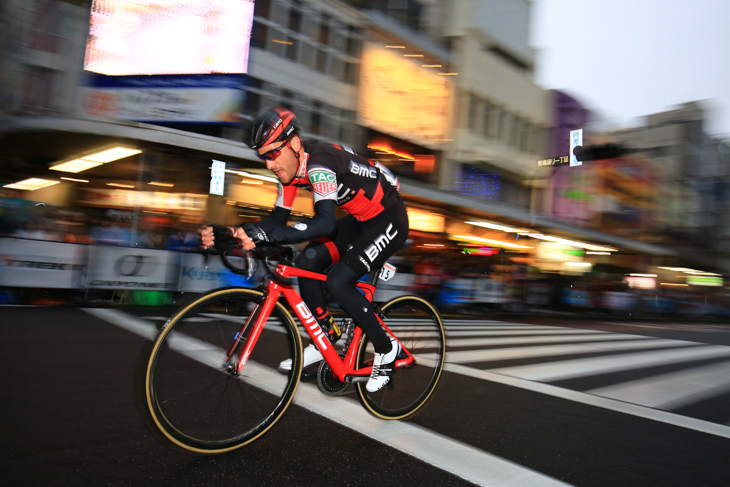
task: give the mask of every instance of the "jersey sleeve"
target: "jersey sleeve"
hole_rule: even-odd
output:
[[[275,207],[280,207],[288,210],[292,209],[294,201],[296,197],[298,189],[295,185],[291,184],[284,186],[279,180],[278,185],[278,189],[277,198],[275,203]]]
[[[307,170],[307,177],[309,184],[312,189],[314,203],[324,200],[332,200],[337,204],[337,199],[338,181],[335,169],[337,163],[335,159],[323,152],[317,152],[311,156]]]

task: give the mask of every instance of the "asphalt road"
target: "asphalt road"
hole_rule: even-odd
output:
[[[197,457],[167,448],[144,419],[138,377],[148,340],[89,310],[62,308],[0,307],[0,362],[4,371],[0,452],[0,482],[4,485],[220,485],[235,481],[235,485],[392,485],[396,486],[525,485],[633,486],[658,485],[727,485],[730,480],[730,386],[723,372],[730,361],[730,326],[715,324],[592,321],[448,322],[449,361],[440,389],[424,411],[407,423],[376,421],[352,397],[330,398],[319,393],[310,378],[297,393],[296,403],[265,436],[243,449],[216,457]],[[139,310],[111,310],[116,316],[159,326],[166,311],[152,308]]]

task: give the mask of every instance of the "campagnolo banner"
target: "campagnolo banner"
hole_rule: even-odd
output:
[[[161,250],[115,247],[91,246],[89,254],[89,266],[86,287],[100,289],[155,290],[169,290],[174,291],[176,287],[177,275],[176,257],[174,252]]]
[[[75,244],[11,238],[1,238],[0,243],[0,286],[21,287],[62,288],[68,289],[80,287],[80,277],[86,269],[86,255],[87,247]]]

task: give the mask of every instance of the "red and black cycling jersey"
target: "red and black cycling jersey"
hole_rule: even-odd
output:
[[[291,183],[284,185],[279,181],[278,194],[274,209],[271,214],[257,223],[266,231],[272,243],[297,243],[322,237],[331,237],[337,228],[335,207],[339,206],[357,220],[362,222],[370,220],[395,205],[404,205],[399,193],[398,179],[386,168],[371,161],[348,147],[320,142],[305,144],[299,169]],[[290,226],[286,224],[299,188],[303,188],[313,193],[315,217]]]
[[[314,203],[324,200],[331,200],[359,221],[366,221],[378,215],[398,200],[399,190],[397,178],[384,166],[377,164],[346,146],[318,142],[304,145],[305,151],[297,175],[289,185],[283,185],[280,181],[276,206],[291,210],[298,188],[303,188],[312,192]]]

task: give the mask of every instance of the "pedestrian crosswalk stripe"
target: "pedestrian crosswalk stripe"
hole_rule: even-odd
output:
[[[548,382],[637,369],[648,367],[658,366],[730,356],[730,346],[703,345],[676,349],[587,358],[493,369],[493,372],[529,380]]]
[[[730,392],[730,362],[724,362],[702,366],[617,384],[587,391],[587,393],[656,408],[671,410],[695,403]]]
[[[654,340],[649,339],[644,341],[630,342],[602,343],[598,342],[584,344],[562,345],[553,345],[526,347],[503,348],[486,350],[472,350],[447,352],[446,357],[447,362],[454,363],[484,362],[489,361],[521,359],[566,355],[570,355],[641,349],[701,346],[698,342],[658,339]],[[621,356],[612,356],[619,360]]]
[[[585,342],[608,341],[651,340],[651,337],[647,337],[639,335],[615,334],[608,334],[604,335],[588,335],[566,336],[538,336],[486,338],[478,338],[448,339],[447,346],[451,348],[464,347],[491,346],[518,344]]]
[[[461,337],[472,336],[482,336],[505,335],[513,336],[524,335],[592,335],[605,334],[608,332],[592,330],[567,329],[549,330],[527,330],[505,331],[449,331],[447,328],[446,332],[447,336]]]

